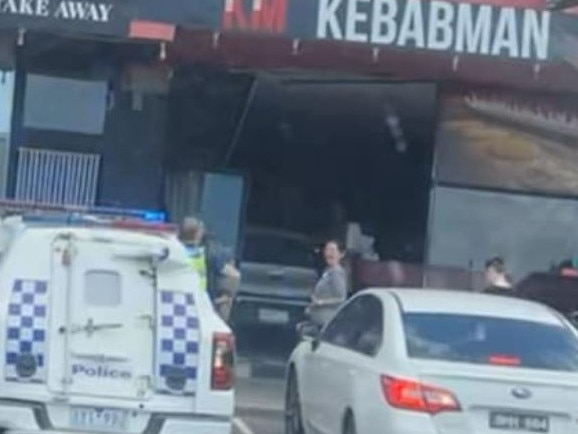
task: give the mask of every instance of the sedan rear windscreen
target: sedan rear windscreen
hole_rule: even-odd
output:
[[[481,364],[510,366],[561,371],[578,371],[578,340],[571,330],[562,325],[554,325],[537,322],[495,317],[437,313],[405,313],[403,317],[408,355],[412,358]]]

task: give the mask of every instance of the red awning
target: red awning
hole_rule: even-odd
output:
[[[565,62],[533,63],[525,60],[499,59],[483,56],[454,55],[449,53],[426,51],[409,51],[383,46],[378,49],[366,44],[316,40],[293,40],[279,36],[270,36],[244,33],[218,32],[179,29],[172,44],[167,48],[168,60],[174,63],[211,63],[233,68],[266,69],[293,69],[330,70],[386,76],[406,80],[426,80],[481,85],[496,85],[522,89],[543,91],[578,92],[578,71]]]

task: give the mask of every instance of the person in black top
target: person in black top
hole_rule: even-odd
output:
[[[499,257],[495,257],[488,260],[485,265],[485,269],[486,287],[483,291],[484,293],[502,295],[515,296],[515,291],[511,279],[507,271],[504,260]]]

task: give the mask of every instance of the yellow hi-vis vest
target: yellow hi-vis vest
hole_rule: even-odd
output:
[[[200,282],[201,289],[207,291],[207,270],[206,255],[205,248],[201,246],[202,247],[190,247],[187,249],[189,253],[190,257],[190,262],[194,270],[199,274]]]

